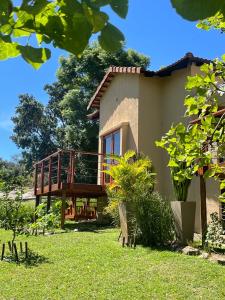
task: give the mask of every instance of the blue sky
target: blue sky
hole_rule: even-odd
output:
[[[122,20],[112,13],[107,9],[110,14],[111,22],[120,28],[126,36],[126,44],[128,48],[132,48],[151,57],[151,69],[156,69],[169,64],[179,59],[187,52],[192,52],[197,56],[212,59],[216,57],[220,57],[225,51],[225,36],[216,31],[206,32],[195,28],[195,24],[184,20],[178,16],[171,6],[169,0],[160,0],[156,1],[146,0],[130,0],[129,14],[126,20]],[[43,90],[43,86],[47,83],[55,82],[55,74],[59,65],[58,60],[61,55],[67,55],[66,52],[56,49],[52,49],[52,58],[37,71],[33,69],[20,58],[13,59],[5,61],[0,61],[0,157],[7,159],[20,152],[10,139],[12,132],[12,125],[11,120],[18,102],[18,94],[27,93],[31,94],[44,103],[48,100],[47,96]]]

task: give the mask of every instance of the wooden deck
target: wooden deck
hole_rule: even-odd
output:
[[[43,187],[43,191],[41,188],[37,188],[36,191],[36,195],[41,196],[47,196],[49,195],[54,196],[58,196],[63,197],[61,196],[70,197],[89,198],[94,197],[92,198],[103,196],[107,195],[106,194],[105,187],[101,185],[95,184],[91,184],[71,183],[61,183],[59,187],[58,184],[52,184],[50,189],[48,185]]]
[[[49,156],[35,164],[34,185],[34,193],[36,196],[36,206],[40,205],[41,197],[43,196],[47,196],[47,211],[50,210],[52,196],[58,197],[62,199],[61,218],[61,228],[65,227],[64,226],[65,219],[71,219],[75,220],[86,219],[95,219],[102,215],[104,207],[100,205],[94,208],[89,205],[92,198],[97,198],[97,203],[101,202],[99,198],[106,198],[105,177],[103,171],[104,154],[83,152],[71,150],[59,150],[59,151]],[[76,204],[79,198],[86,200],[86,204],[82,208],[78,208]],[[69,209],[67,208],[69,204]]]
[[[72,150],[61,150],[56,152],[39,162],[35,164],[35,175],[34,194],[37,196],[51,196],[70,197],[91,198],[100,197],[106,195],[104,180],[104,175],[102,172],[102,166],[104,159],[103,154],[83,152],[79,152]]]

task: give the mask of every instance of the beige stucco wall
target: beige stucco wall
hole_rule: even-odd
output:
[[[187,94],[185,90],[186,78],[190,75],[191,69],[189,66],[187,69],[183,69],[175,71],[170,75],[172,76],[164,77],[162,80],[161,86],[162,86],[161,104],[162,110],[161,114],[162,124],[162,135],[164,135],[170,128],[172,124],[176,124],[179,122],[184,120],[183,116],[185,111],[184,104],[184,99]],[[171,182],[170,175],[170,171],[167,166],[168,162],[168,157],[165,153],[162,158],[163,171],[162,174],[162,180],[164,183],[163,189],[163,193],[172,200],[174,199],[173,192],[173,188]]]
[[[139,152],[143,152],[151,158],[157,174],[157,189],[170,200],[175,199],[171,182],[170,171],[167,166],[168,158],[165,151],[155,146],[155,141],[158,140],[168,131],[172,124],[183,120],[185,109],[183,103],[186,95],[185,86],[187,76],[196,74],[200,68],[195,66],[190,66],[186,69],[178,70],[173,72],[171,76],[163,77],[144,77],[143,75],[123,74],[115,76],[110,86],[102,97],[100,107],[100,125],[99,152],[102,152],[102,136],[122,126],[121,136],[122,148],[122,154],[129,149],[133,149]],[[195,177],[190,187],[188,201],[196,201],[196,221],[195,228],[196,232],[200,232],[200,201],[199,178]],[[219,192],[218,185],[211,181],[207,181],[207,201],[208,215],[214,211],[219,211],[219,205],[217,198]]]
[[[172,123],[176,123],[182,120],[182,116],[184,115],[184,108],[183,103],[186,93],[184,88],[187,75],[190,75],[190,66],[188,69],[184,69],[173,72],[171,76],[163,77],[140,77],[140,93],[139,116],[139,142],[138,146],[139,150],[148,155],[152,160],[157,173],[157,187],[163,195],[172,200],[173,198],[173,190],[170,177],[170,171],[167,166],[168,158],[165,151],[155,146],[155,141],[160,139],[169,129]]]
[[[101,140],[102,136],[115,129],[119,127],[124,123],[128,122],[128,126],[126,140],[126,144],[124,147],[124,151],[131,149],[138,151],[138,117],[139,95],[139,75],[127,74],[116,75],[112,82],[110,86],[105,93],[101,101],[100,110],[100,130],[99,135],[100,139],[99,143],[101,144]],[[103,151],[100,145],[99,150]]]
[[[162,166],[162,156],[166,153],[161,149],[155,147],[155,141],[160,139],[162,135],[162,120],[160,116],[161,110],[161,78],[148,77],[140,76],[140,93],[139,116],[139,126],[138,130],[139,140],[138,146],[139,152],[142,152],[146,155],[153,161],[153,165],[157,173],[157,188],[161,191],[163,187],[163,181],[161,180]]]

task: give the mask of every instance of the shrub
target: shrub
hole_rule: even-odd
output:
[[[206,236],[205,244],[209,251],[210,251],[217,248],[222,248],[223,245],[225,245],[225,239],[223,236],[223,230],[222,223],[219,218],[218,215],[219,214],[215,212],[210,215],[211,219],[211,223],[208,226]]]
[[[18,192],[14,200],[7,195],[9,194],[4,194],[0,200],[0,227],[4,228],[6,230],[12,230],[13,232],[13,236],[12,240],[14,241],[17,235],[26,232],[28,227],[28,224],[33,221],[34,215],[34,210],[29,206],[22,202],[22,195]]]
[[[153,246],[164,246],[174,240],[174,225],[172,213],[168,202],[157,192],[150,193],[144,190],[139,196],[136,203],[136,208],[135,213],[137,221],[137,226],[141,235],[140,237],[144,245]]]
[[[107,191],[109,202],[107,210],[111,215],[114,221],[114,224],[118,225],[119,219],[118,206],[123,203],[126,204],[126,213],[128,233],[129,236],[139,233],[142,243],[146,245],[157,246],[161,246],[166,244],[173,240],[174,236],[174,228],[173,219],[169,204],[158,193],[154,192],[153,193],[156,174],[153,171],[152,162],[148,157],[141,155],[137,157],[134,151],[129,151],[122,157],[114,156],[110,158],[117,162],[117,164],[111,165],[106,165],[108,170],[104,171],[113,178],[113,182],[107,186]],[[125,214],[121,217],[124,219]]]
[[[151,160],[147,157],[142,155],[137,156],[135,151],[128,151],[122,157],[116,156],[111,156],[110,159],[113,160],[114,164],[106,164],[106,170],[103,171],[109,175],[113,178],[113,182],[107,185],[107,192],[109,203],[106,212],[110,214],[112,218],[115,225],[119,225],[119,218],[118,207],[120,203],[124,202],[129,203],[130,208],[135,205],[136,200],[141,191],[139,190],[140,183],[147,191],[153,191],[155,180],[155,173],[152,173],[152,164]],[[135,223],[132,221],[133,225]],[[130,217],[133,219],[133,216]]]
[[[106,187],[107,191],[108,201],[108,205],[105,209],[104,212],[106,215],[109,214],[112,220],[112,225],[116,226],[114,227],[119,227],[120,225],[120,219],[118,205],[119,205],[118,198],[115,199],[115,191],[111,191],[108,187]]]
[[[49,212],[47,214],[47,205],[45,202],[41,204],[36,208],[36,213],[35,211],[36,216],[36,220],[30,226],[31,230],[36,233],[37,233],[38,230],[41,230],[44,235],[45,231],[45,230],[49,230],[53,231],[60,226],[60,217],[61,205],[61,201],[58,201],[54,202]]]

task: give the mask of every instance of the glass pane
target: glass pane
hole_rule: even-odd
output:
[[[104,138],[104,153],[107,154],[111,154],[111,147],[112,141],[112,137],[111,135]]]
[[[120,155],[120,133],[119,131],[115,133],[114,136],[114,153],[112,154]]]
[[[112,137],[112,135],[105,137],[104,140],[104,154],[111,154]],[[108,174],[104,174],[104,179],[105,183],[109,183],[110,181],[110,176]],[[110,159],[106,159],[105,162],[105,163],[110,164]],[[107,169],[107,167],[104,168]]]

